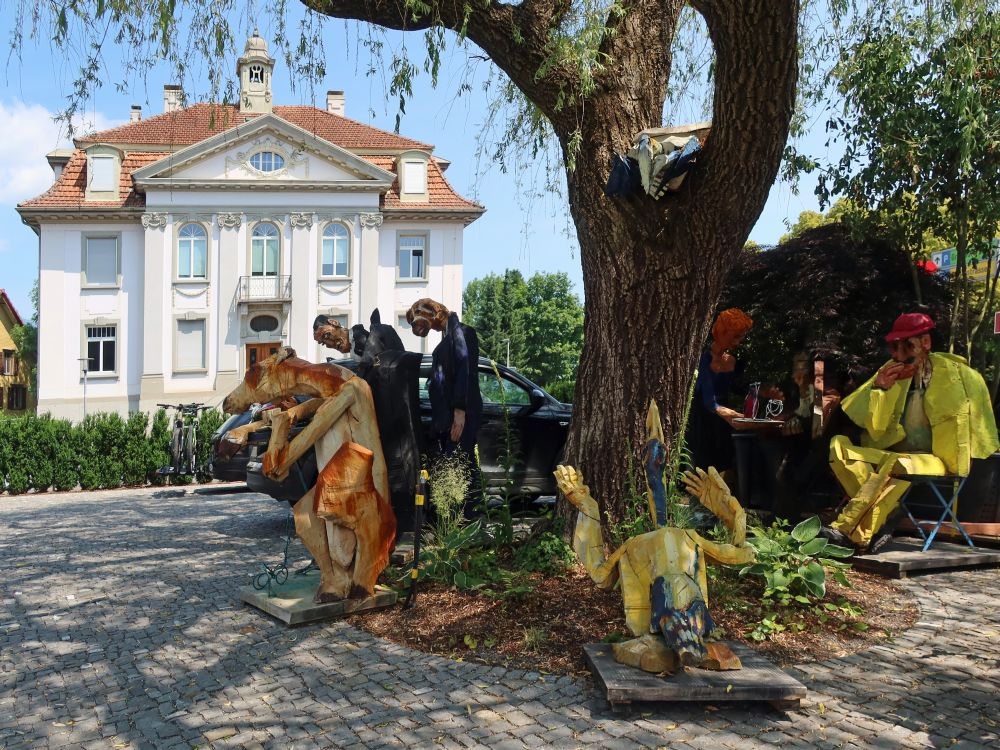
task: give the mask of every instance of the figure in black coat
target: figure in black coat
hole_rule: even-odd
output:
[[[431,402],[433,428],[442,449],[448,451],[458,448],[468,455],[474,467],[474,450],[482,413],[482,401],[479,388],[478,364],[479,354],[478,338],[475,329],[460,322],[457,315],[451,312],[441,303],[425,298],[414,303],[407,312],[406,317],[414,334],[425,338],[431,330],[443,332],[442,340],[435,348],[432,355],[432,372],[427,384]]]

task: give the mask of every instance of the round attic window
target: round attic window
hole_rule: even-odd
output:
[[[269,332],[277,330],[279,326],[279,322],[276,317],[269,315],[260,315],[251,319],[250,324],[250,328],[256,332]]]
[[[253,154],[250,158],[250,164],[255,170],[266,173],[280,170],[284,168],[285,164],[284,158],[281,154],[271,151],[261,151]]]

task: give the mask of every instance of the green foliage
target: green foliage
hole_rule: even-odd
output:
[[[438,539],[447,539],[462,526],[464,504],[469,491],[471,471],[463,454],[456,452],[437,456],[429,468],[430,492],[430,499],[435,511],[435,534]]]
[[[515,567],[524,572],[537,572],[549,575],[557,575],[563,572],[576,561],[576,555],[571,545],[566,541],[562,532],[563,528],[563,519],[557,519],[552,528],[517,548],[513,560]]]
[[[650,516],[649,504],[646,493],[646,486],[642,468],[637,461],[635,452],[628,443],[626,448],[627,470],[623,503],[623,513],[620,520],[616,519],[606,510],[606,531],[608,543],[611,549],[616,549],[632,537],[654,530],[653,520]]]
[[[37,278],[33,284],[30,294],[32,305],[32,316],[29,321],[21,325],[14,325],[9,332],[21,361],[21,366],[27,368],[29,392],[37,393],[37,362],[39,283]]]
[[[219,409],[210,409],[201,414],[197,432],[197,443],[196,462],[199,467],[207,467],[211,458],[211,437],[227,418]],[[198,473],[198,480],[203,483],[211,480],[211,476],[203,471]]]
[[[470,281],[463,295],[464,320],[477,330],[482,355],[506,363],[509,344],[509,364],[549,391],[558,383],[573,383],[582,345],[583,329],[583,308],[573,291],[567,273],[537,273],[526,280],[518,270],[508,270],[501,276],[494,274]]]
[[[50,489],[65,491],[80,487],[85,490],[117,488],[123,486],[143,486],[149,479],[158,480],[154,470],[169,463],[167,448],[169,439],[170,423],[165,411],[159,410],[155,415],[147,435],[148,415],[137,411],[124,420],[116,413],[90,414],[82,423],[74,425],[67,420],[52,418],[49,414],[0,417],[0,490],[18,494],[30,491],[44,492]],[[203,443],[207,451],[208,437],[222,422],[219,412],[207,412],[202,424]]]
[[[740,572],[741,576],[749,575],[761,577],[765,581],[764,600],[786,606],[796,604],[809,606],[826,594],[826,576],[828,571],[840,585],[849,585],[843,571],[851,567],[839,559],[850,557],[854,553],[851,549],[834,545],[818,535],[821,527],[820,518],[813,516],[798,524],[789,531],[787,522],[782,519],[777,520],[769,527],[755,526],[751,528],[748,543],[755,551],[755,562],[744,567]]]
[[[170,420],[165,410],[161,408],[154,413],[148,441],[149,449],[146,467],[147,475],[153,485],[161,485],[166,483],[167,479],[155,473],[158,468],[170,465],[172,460],[169,449],[172,425]]]
[[[142,486],[146,484],[148,476],[147,466],[148,462],[149,444],[146,438],[147,434],[148,415],[143,412],[133,412],[125,423],[123,429],[122,452],[122,481],[127,486]]]
[[[789,377],[792,354],[803,350],[826,361],[827,384],[832,382],[831,376],[866,378],[887,360],[884,338],[888,325],[901,313],[912,310],[917,304],[912,279],[914,270],[909,255],[896,244],[876,236],[857,236],[842,221],[808,230],[800,236],[765,252],[743,254],[737,273],[732,273],[718,308],[740,307],[754,320],[754,326],[741,348],[746,370],[764,381],[781,383]],[[937,321],[946,321],[951,302],[946,282],[937,275],[921,274],[921,288],[926,311]]]
[[[825,201],[836,195],[847,196],[859,206],[871,206],[890,219],[898,240],[913,253],[922,250],[926,233],[955,239],[958,267],[953,277],[958,299],[951,326],[952,338],[964,352],[971,353],[972,341],[995,295],[996,281],[984,305],[972,310],[966,267],[975,257],[985,257],[1000,225],[1000,196],[994,187],[1000,180],[1000,132],[996,125],[1000,94],[996,49],[1000,26],[996,3],[929,0],[923,5],[898,7],[891,4],[858,20],[848,31],[849,44],[842,51],[833,75],[842,112],[832,114],[826,125],[834,139],[844,144],[843,157],[820,177],[816,193]]]

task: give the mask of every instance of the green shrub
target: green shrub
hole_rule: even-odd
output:
[[[56,449],[53,436],[49,426],[52,418],[47,414],[40,417],[27,416],[22,419],[25,440],[30,449],[30,455],[26,456],[27,469],[31,480],[31,488],[39,492],[45,492],[52,486],[54,477],[54,465],[52,458]]]
[[[169,448],[171,429],[171,422],[165,410],[160,408],[154,414],[149,433],[146,469],[146,474],[153,485],[162,485],[167,483],[167,478],[156,473],[159,468],[170,465],[171,461]]]
[[[848,558],[854,553],[852,549],[831,544],[819,535],[821,525],[819,517],[812,516],[788,531],[786,521],[779,519],[769,527],[755,526],[751,528],[748,543],[756,553],[755,562],[743,568],[739,574],[759,576],[765,581],[764,600],[784,606],[795,604],[806,606],[825,596],[827,571],[831,573],[836,581],[845,586],[850,585],[843,571],[851,566],[835,558]]]
[[[123,426],[122,445],[122,481],[127,486],[144,486],[147,481],[147,473],[146,468],[148,461],[147,455],[150,449],[147,433],[148,415],[143,412],[136,411],[131,414]]]
[[[514,555],[514,564],[516,568],[524,572],[538,572],[550,575],[556,575],[563,572],[576,561],[576,555],[571,545],[566,541],[562,532],[564,521],[560,517],[554,523],[552,529],[546,531],[536,538],[529,541],[518,548]]]
[[[197,435],[197,450],[196,461],[198,466],[206,470],[211,459],[211,437],[228,417],[218,409],[211,409],[203,413],[200,419]],[[198,480],[203,483],[211,481],[211,475],[204,470],[198,474]]]
[[[48,419],[46,426],[52,451],[50,459],[52,467],[52,487],[59,491],[73,490],[79,483],[79,457],[74,448],[73,434],[74,428],[68,420],[60,419]]]
[[[97,447],[96,415],[89,415],[81,423],[74,425],[72,436],[72,443],[78,459],[80,488],[84,490],[94,490],[99,488],[102,474],[99,470],[99,464],[102,458]]]

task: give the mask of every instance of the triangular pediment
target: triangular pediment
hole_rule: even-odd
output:
[[[286,121],[272,113],[255,117],[243,124],[185,148],[133,173],[137,184],[152,187],[168,183],[175,186],[181,183],[211,187],[213,183],[266,183],[270,186],[304,184],[329,184],[343,187],[355,182],[359,189],[387,188],[393,181],[394,175],[355,155]]]

